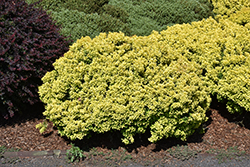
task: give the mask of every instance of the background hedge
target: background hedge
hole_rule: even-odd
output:
[[[128,0],[107,0],[103,1],[73,0],[55,1],[57,0],[44,0],[37,6],[40,6],[47,10],[51,15],[53,19],[57,21],[57,24],[62,25],[61,33],[66,36],[71,35],[71,39],[75,41],[83,36],[89,36],[92,38],[98,35],[102,32],[122,32],[129,36],[136,35],[144,36],[150,34],[152,30],[159,31],[166,29],[167,27],[175,24],[188,23],[213,16],[212,8],[212,4],[206,0],[153,0],[142,1]],[[25,0],[30,3],[38,1],[36,0]]]

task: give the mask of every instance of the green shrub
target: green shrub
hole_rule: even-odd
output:
[[[121,7],[129,14],[128,23],[129,21],[129,27],[131,30],[131,34],[125,34],[128,35],[139,35],[143,36],[148,35],[154,30],[158,31],[165,30],[167,26],[171,26],[175,24],[190,23],[193,21],[198,21],[213,15],[212,10],[212,4],[206,0],[179,0],[175,1],[171,0],[161,0],[151,1],[153,0],[145,1],[123,0],[109,0],[109,4],[114,6]]]
[[[97,14],[91,14],[93,15],[86,14],[82,12],[79,12],[75,10],[72,11],[67,9],[62,9],[59,11],[50,11],[50,15],[54,18],[53,19],[57,21],[57,25],[61,25],[61,31],[60,29],[61,34],[66,34],[64,35],[69,36],[70,34],[70,38],[75,41],[83,36],[89,36],[92,38],[100,34],[100,28],[96,22],[101,19],[99,15]]]
[[[63,0],[25,0],[28,4],[32,4],[36,2],[39,2],[38,4],[36,3],[35,7],[36,6],[37,7],[41,7],[45,10],[54,9],[52,10],[57,10],[63,2],[66,2]]]
[[[61,25],[61,27],[62,27],[60,32],[66,36],[70,36],[71,39],[75,41],[83,36],[89,36],[93,38],[101,33],[99,32],[106,32],[108,33],[109,31],[114,32],[118,32],[120,31],[129,33],[129,29],[127,25],[118,19],[111,16],[105,14],[99,15],[96,13],[92,14],[88,14],[74,10],[63,9],[56,11],[50,11],[50,13],[53,19],[57,21],[57,25]]]
[[[122,8],[118,6],[115,6],[108,4],[104,5],[98,12],[100,14],[107,14],[115,18],[120,19],[123,23],[127,23],[129,15],[127,11],[126,11]]]
[[[108,5],[108,0],[104,0],[100,1],[98,0],[94,1],[90,0],[59,0],[61,1],[53,0],[43,0],[36,6],[41,7],[49,11],[48,12],[56,22],[56,24],[62,27],[60,33],[66,36],[70,36],[71,40],[75,41],[83,36],[89,36],[93,38],[98,35],[102,32],[117,32],[121,31],[127,34],[131,34],[127,24],[123,22],[127,19],[128,15],[123,9],[118,7],[116,8],[111,5]],[[26,0],[30,3],[33,3],[39,0]]]
[[[75,10],[89,14],[98,12],[102,7],[103,6],[109,2],[109,0],[26,0],[26,2],[30,4],[36,2],[40,1],[40,3],[35,6],[40,7],[42,7],[47,10],[57,11],[62,9],[63,8],[70,10]]]
[[[188,23],[206,18],[213,15],[212,10],[212,5],[206,0],[181,0],[175,1],[165,0],[149,1],[117,0],[92,1],[88,0],[83,1],[81,0],[66,0],[62,1],[52,0],[44,0],[37,6],[41,6],[49,12],[54,20],[62,27],[61,34],[67,36],[71,35],[71,39],[75,41],[83,36],[89,36],[92,38],[102,32],[122,32],[129,36],[135,35],[139,35],[143,36],[148,35],[154,30],[158,31],[165,30],[169,26],[180,23]],[[30,3],[38,0],[27,0]]]
[[[109,0],[86,0],[86,4],[88,5],[88,12],[86,12],[90,14],[91,13],[95,13],[99,11],[105,4],[108,4]]]

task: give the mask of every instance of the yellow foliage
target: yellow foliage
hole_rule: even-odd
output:
[[[214,5],[214,10],[213,10],[216,14],[229,17],[231,14],[235,13],[245,7],[250,7],[250,1],[248,0],[209,0],[212,1],[213,7]]]
[[[217,14],[216,18],[220,18],[221,17],[224,19],[228,19],[238,24],[243,25],[250,23],[250,1],[248,0],[209,0],[213,2],[212,3],[214,7],[213,13]]]
[[[175,25],[159,33],[155,31],[149,36],[126,36],[122,33],[103,33],[95,38],[83,37],[71,46],[68,52],[54,63],[55,70],[47,73],[43,78],[43,85],[39,87],[40,98],[46,105],[45,116],[59,128],[59,133],[72,139],[81,139],[91,132],[102,133],[113,130],[120,130],[124,137],[122,141],[126,144],[133,143],[135,134],[145,132],[149,127],[152,135],[148,141],[155,142],[165,137],[175,137],[185,140],[207,119],[205,114],[211,102],[210,94],[217,95],[219,100],[227,100],[227,105],[230,112],[240,112],[243,108],[250,112],[250,79],[250,45],[249,41],[250,37],[249,25],[242,26],[222,17],[218,16],[216,20],[211,18],[189,24]],[[234,19],[234,14],[231,10],[240,11],[241,4],[249,7],[245,1],[229,1],[238,4],[234,7],[230,7],[230,11],[216,6],[217,13],[229,13]],[[228,1],[217,0],[216,4],[223,4],[227,7]],[[246,7],[241,9],[248,10]]]

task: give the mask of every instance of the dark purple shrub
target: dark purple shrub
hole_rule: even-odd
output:
[[[46,13],[46,12],[41,9],[34,8],[34,5],[29,5],[23,1],[19,0],[1,0],[0,3],[0,112],[4,117],[6,119],[13,116],[15,111],[20,111],[20,108],[27,104],[33,104],[40,101],[38,94],[38,86],[42,84],[41,79],[47,71],[51,71],[53,68],[52,63],[58,58],[68,51],[70,41],[69,41],[64,37],[59,34],[59,28]]]

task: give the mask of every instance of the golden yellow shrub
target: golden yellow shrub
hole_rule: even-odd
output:
[[[217,14],[216,18],[221,17],[224,19],[228,19],[238,24],[243,25],[250,23],[250,0],[210,0],[210,2],[212,1],[212,3],[214,7],[213,11],[216,15]]]
[[[248,26],[242,26],[227,20],[220,18],[217,21],[211,18],[198,22],[194,22],[190,25],[177,25],[169,28],[161,33],[163,37],[162,46],[164,51],[169,53],[168,55],[168,59],[176,59],[175,55],[183,55],[191,61],[194,61],[200,64],[204,72],[204,78],[210,86],[211,93],[216,95],[220,101],[225,101],[230,112],[239,112],[245,110],[250,111],[250,83],[249,81],[250,75],[249,71],[250,67],[250,48],[250,30]],[[166,49],[171,47],[171,49]]]
[[[152,134],[148,141],[155,142],[165,137],[176,137],[184,140],[196,130],[207,119],[205,114],[209,107],[211,100],[210,95],[216,95],[220,101],[226,101],[229,112],[240,112],[244,109],[250,112],[250,84],[249,80],[250,76],[250,33],[249,24],[242,26],[222,17],[216,19],[210,18],[190,24],[175,25],[159,33],[155,31],[149,36],[126,36],[122,33],[101,34],[95,38],[83,37],[71,46],[68,52],[54,63],[55,70],[47,73],[43,78],[43,85],[39,87],[40,98],[47,105],[44,115],[58,127],[60,134],[71,139],[81,139],[91,132],[102,133],[114,130],[121,131],[124,137],[122,141],[126,144],[133,143],[135,133],[143,133],[149,128]]]
[[[214,7],[213,11],[218,15],[221,15],[225,17],[229,17],[233,14],[245,7],[250,7],[250,1],[248,0],[210,0],[210,3],[211,1]]]
[[[152,128],[152,137],[148,140],[155,142],[161,139],[162,137],[175,136],[185,140],[187,136],[191,135],[206,119],[205,113],[209,106],[211,100],[209,96],[209,90],[205,81],[200,78],[202,71],[198,63],[189,61],[186,57],[182,56],[166,64],[165,62],[169,61],[167,54],[161,52],[161,46],[162,34],[155,32],[147,37],[137,37],[139,36],[128,37],[121,33],[117,33],[101,34],[92,40],[88,37],[82,38],[72,45],[69,50],[65,55],[54,63],[55,70],[48,73],[42,79],[44,83],[39,89],[41,100],[46,104],[46,110],[44,114],[49,119],[59,128],[59,133],[68,137],[73,140],[82,138],[92,132],[102,133],[113,130],[120,130],[124,137],[123,142],[127,144],[134,142],[133,136],[137,133],[144,133],[147,128]],[[166,132],[162,135],[160,127],[156,126],[157,122],[166,124],[171,126],[171,130]],[[163,118],[169,120],[164,122]]]

